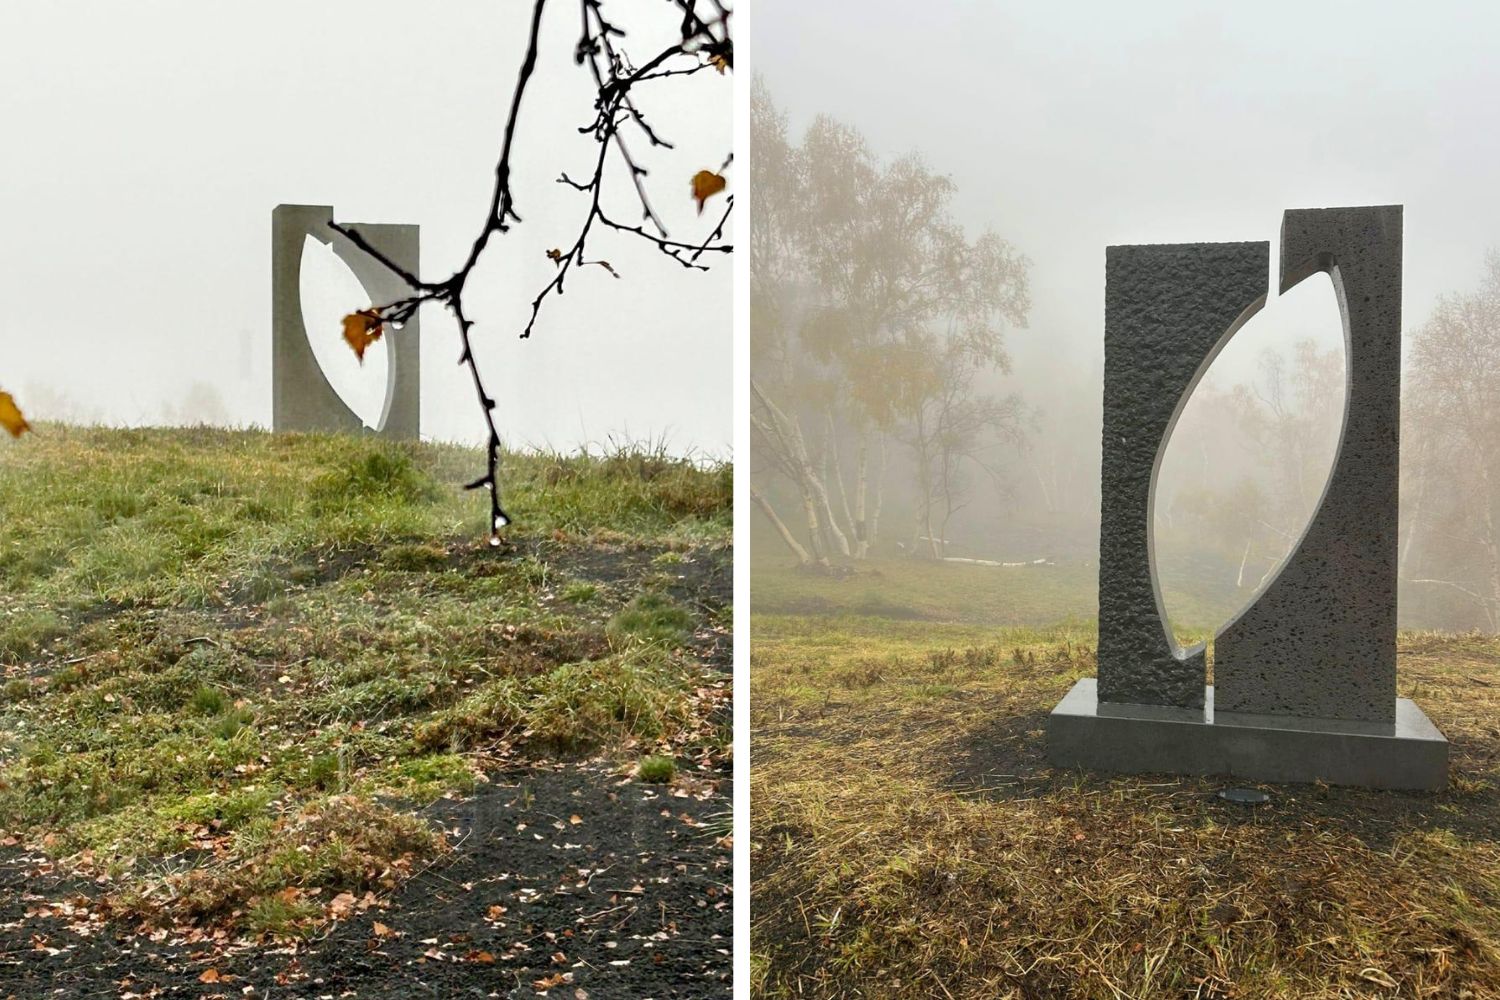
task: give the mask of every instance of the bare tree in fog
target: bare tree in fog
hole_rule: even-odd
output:
[[[916,500],[911,551],[925,548],[935,560],[945,557],[948,522],[970,499],[970,481],[975,471],[997,482],[1001,472],[988,456],[999,443],[1019,443],[1022,439],[1023,408],[1018,395],[1000,397],[975,391],[976,377],[990,369],[1009,370],[1009,359],[986,340],[977,346],[954,334],[951,326],[947,335],[922,346],[926,353],[914,353],[907,361],[904,380],[911,388],[910,419],[896,424],[896,436],[914,452],[916,470]]]
[[[1313,339],[1301,339],[1286,353],[1271,348],[1261,352],[1253,378],[1223,387],[1207,381],[1195,391],[1173,437],[1172,450],[1160,474],[1156,540],[1159,560],[1198,597],[1198,614],[1208,607],[1225,617],[1243,607],[1250,594],[1264,585],[1294,546],[1311,519],[1331,470],[1345,388],[1343,359],[1339,348],[1322,350]]]
[[[808,544],[804,547],[779,513],[768,490],[756,485],[754,499],[802,563],[826,565],[831,556],[864,558],[877,539],[888,440],[907,445],[913,457],[914,535],[937,539],[963,502],[966,470],[982,466],[982,454],[995,440],[1020,438],[1019,401],[986,396],[978,389],[978,375],[1009,369],[1002,341],[1006,324],[1024,326],[1029,305],[1025,259],[992,232],[970,241],[948,212],[954,184],[912,154],[882,165],[857,130],[820,115],[796,147],[788,140],[786,119],[757,80],[752,107],[752,183],[756,192],[752,230],[752,417],[759,468],[789,481],[800,499]],[[929,541],[928,552],[941,557],[941,542]]]
[[[1473,602],[1490,631],[1500,629],[1500,423],[1500,251],[1488,256],[1485,275],[1477,292],[1441,297],[1432,317],[1416,334],[1409,364],[1407,415],[1411,430],[1408,449],[1409,477],[1403,488],[1410,506],[1401,565],[1408,582],[1459,594]]]
[[[772,504],[766,492],[752,479],[752,499],[802,565],[828,567],[830,550],[842,544],[842,554],[849,554],[848,541],[834,522],[825,482],[813,461],[796,401],[831,392],[832,380],[802,360],[795,335],[799,306],[806,285],[793,236],[804,193],[794,177],[798,158],[788,142],[785,115],[775,108],[759,78],[753,84],[751,126],[751,184],[756,196],[752,204],[751,248],[752,388],[752,426],[756,436],[752,453],[756,463],[770,468],[797,489],[807,542],[805,546]]]
[[[1339,349],[1320,351],[1312,339],[1298,340],[1289,359],[1277,350],[1262,351],[1257,378],[1248,385],[1235,386],[1234,403],[1243,430],[1258,453],[1275,456],[1273,503],[1268,513],[1278,534],[1294,534],[1308,519],[1321,494],[1332,464],[1334,441],[1314,432],[1317,428],[1337,425],[1345,396],[1343,359]]]

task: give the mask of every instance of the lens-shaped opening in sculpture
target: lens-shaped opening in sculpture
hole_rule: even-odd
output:
[[[309,235],[304,240],[300,265],[301,314],[310,346],[324,378],[336,394],[365,427],[378,430],[383,426],[388,405],[390,366],[388,343],[390,332],[367,348],[362,363],[342,337],[342,320],[345,315],[372,304],[369,295],[351,269],[337,255],[332,248]]]
[[[1223,341],[1185,397],[1159,453],[1151,496],[1152,572],[1163,623],[1177,643],[1210,637],[1254,603],[1296,548],[1319,507],[1334,467],[1346,412],[1348,361],[1343,321],[1334,288],[1326,275],[1315,274],[1248,317]]]

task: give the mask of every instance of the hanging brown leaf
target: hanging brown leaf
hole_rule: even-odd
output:
[[[546,251],[547,258],[560,266],[563,255],[559,249],[555,248]]]
[[[697,201],[699,214],[703,211],[704,205],[707,199],[715,194],[722,192],[727,187],[727,180],[721,175],[709,170],[701,170],[692,177],[692,197]]]
[[[9,392],[0,391],[0,425],[15,438],[32,429]]]
[[[723,75],[730,66],[729,60],[722,54],[716,54],[711,57],[709,61],[719,74]]]
[[[343,320],[343,337],[354,351],[358,359],[362,362],[367,348],[383,335],[383,322],[378,309],[370,308],[347,315]]]

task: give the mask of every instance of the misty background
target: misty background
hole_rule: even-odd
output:
[[[94,0],[0,6],[0,119],[5,137],[0,183],[0,381],[31,418],[119,424],[270,424],[270,218],[276,203],[329,204],[340,221],[420,224],[423,277],[446,277],[467,255],[488,206],[506,113],[523,52],[528,7],[490,0],[204,3],[164,0],[125,5]],[[519,124],[512,180],[523,225],[492,241],[468,288],[475,347],[507,446],[570,449],[609,441],[664,442],[669,452],[728,456],[732,439],[731,266],[721,257],[709,273],[690,272],[643,243],[595,230],[589,256],[612,262],[619,281],[600,268],[574,269],[560,298],[549,299],[531,340],[518,340],[533,298],[555,271],[545,251],[572,243],[587,207],[584,195],[556,182],[559,172],[590,173],[593,142],[576,131],[592,117],[593,81],[571,59],[579,18],[573,6],[553,5],[544,16],[539,64]],[[689,178],[700,169],[718,170],[731,148],[732,76],[709,72],[640,91],[642,109],[676,149],[644,152],[652,201],[675,238],[702,240],[718,217],[689,198]],[[384,344],[377,344],[360,369],[340,339],[339,316],[367,304],[348,271],[326,254],[305,263],[304,314],[332,378],[359,413],[384,394]],[[449,314],[430,305],[422,310],[422,438],[481,443],[485,429]],[[677,37],[677,23],[653,0],[627,0],[615,16],[632,31],[625,51],[646,53]],[[624,172],[612,171],[605,206],[624,222],[639,218]]]
[[[1500,201],[1493,184],[1500,171],[1500,68],[1491,55],[1500,12],[1468,5],[1270,4],[1229,10],[1194,4],[1029,6],[968,3],[915,6],[884,0],[848,7],[758,0],[754,23],[752,302],[754,551],[759,576],[795,564],[891,575],[911,561],[995,564],[994,573],[1052,573],[1087,582],[1097,551],[1105,246],[1130,243],[1269,240],[1273,288],[1283,209],[1396,203],[1405,205],[1401,621],[1404,627],[1500,629],[1500,258]],[[1212,629],[1242,607],[1268,579],[1306,525],[1330,468],[1343,407],[1343,329],[1329,278],[1320,274],[1268,302],[1217,358],[1177,425],[1164,459],[1155,514],[1161,579],[1172,623]]]

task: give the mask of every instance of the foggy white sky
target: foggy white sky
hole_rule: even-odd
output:
[[[111,422],[154,423],[199,380],[219,391],[234,422],[270,422],[269,215],[278,202],[332,204],[340,221],[420,223],[424,275],[446,277],[466,255],[488,204],[502,125],[523,47],[527,4],[514,0],[324,0],[319,3],[65,0],[0,6],[0,135],[0,386],[20,393],[29,385],[57,390]],[[585,207],[583,196],[554,182],[561,169],[586,177],[592,145],[575,133],[590,117],[591,91],[570,57],[578,26],[576,4],[551,5],[543,26],[543,57],[523,111],[515,163],[520,228],[494,242],[470,286],[477,345],[508,443],[575,447],[578,443],[666,436],[673,449],[728,454],[732,439],[730,258],[707,274],[691,273],[647,247],[605,234],[590,242],[590,256],[612,261],[622,281],[594,267],[572,274],[564,296],[549,303],[531,341],[517,340],[532,298],[554,271],[544,250],[570,244]],[[731,77],[708,72],[642,96],[646,112],[679,149],[647,159],[655,203],[675,237],[701,239],[712,225],[712,205],[700,220],[688,195],[689,177],[700,168],[718,169],[731,147]],[[447,314],[433,307],[423,312],[423,437],[479,441],[482,424]],[[626,44],[643,56],[677,27],[655,0],[615,0],[623,23],[656,28]],[[612,215],[626,222],[638,218],[616,173]]]
[[[1091,394],[1079,404],[1098,409],[1097,371],[1102,351],[1104,246],[1116,243],[1270,240],[1273,272],[1282,209],[1396,203],[1405,204],[1404,326],[1408,336],[1428,317],[1437,294],[1476,285],[1486,248],[1500,246],[1500,59],[1500,6],[1478,4],[1306,3],[1208,4],[1186,2],[1033,4],[867,0],[858,5],[757,0],[752,63],[790,116],[794,138],[819,111],[860,128],[883,156],[916,150],[957,182],[956,210],[973,232],[992,226],[1033,260],[1031,329],[1009,338],[1019,374],[1084,369]],[[1261,348],[1307,334],[1330,346],[1341,338],[1328,280],[1316,276],[1279,303],[1274,297],[1215,364],[1210,379],[1247,375]]]

